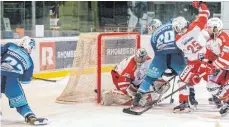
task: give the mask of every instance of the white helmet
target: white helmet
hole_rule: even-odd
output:
[[[19,45],[20,46],[24,48],[29,52],[27,53],[31,53],[32,49],[36,48],[35,47],[35,43],[34,39],[29,38],[31,37],[26,36],[24,37],[20,40]]]
[[[153,19],[148,25],[148,33],[151,34],[152,34],[154,30],[153,30],[152,26],[153,27],[154,25],[155,29],[162,25],[162,22],[158,19]]]
[[[213,33],[221,32],[221,31],[223,28],[223,23],[221,19],[217,18],[212,18],[208,20],[207,23],[207,28],[211,28]]]
[[[187,28],[188,24],[188,22],[184,17],[180,16],[178,17],[173,19],[172,22],[172,26],[174,30],[178,33],[183,33],[182,29]]]
[[[145,62],[147,56],[147,52],[146,49],[142,48],[139,49],[138,48],[135,54],[135,60],[139,66],[140,64],[141,66],[141,63]]]

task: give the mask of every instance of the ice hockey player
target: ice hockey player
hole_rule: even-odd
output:
[[[144,100],[145,92],[149,91],[150,86],[152,86],[155,88],[155,81],[160,78],[162,77],[163,73],[170,74],[170,78],[174,77],[182,71],[186,64],[184,57],[181,50],[178,49],[175,42],[175,34],[172,28],[172,24],[170,22],[166,24],[162,25],[161,21],[157,19],[154,19],[148,26],[149,28],[150,26],[149,31],[153,31],[150,33],[152,33],[151,44],[155,54],[155,56],[149,67],[147,74],[139,88],[137,93],[133,102],[133,106],[141,106],[143,107],[147,105],[143,103],[140,102],[146,102],[142,100]],[[162,91],[166,91],[169,87],[165,85],[160,89],[165,89]],[[165,92],[163,92],[159,94],[163,94]],[[169,80],[167,77],[167,81]],[[159,90],[155,89],[155,91]]]
[[[111,72],[112,79],[116,89],[109,90],[102,93],[102,104],[108,106],[114,104],[119,105],[123,105],[130,104],[130,103],[132,99],[135,95],[139,86],[143,79],[145,75],[150,62],[151,62],[151,58],[148,56],[147,51],[143,48],[141,48],[136,51],[135,55],[133,55],[123,60],[118,64],[117,64]]]
[[[211,37],[207,40],[207,44],[206,53],[201,65],[202,69],[199,69],[198,74],[197,72],[193,78],[194,82],[198,83],[200,80],[198,78],[201,73],[200,71],[205,69],[207,76],[208,74],[207,90],[212,94],[213,98],[213,100],[218,108],[222,107],[221,108],[219,112],[222,116],[226,115],[229,111],[229,73],[228,75],[229,67],[229,36],[223,30],[223,22],[218,18],[212,18],[208,20],[207,25],[207,31],[210,36]],[[223,107],[221,101],[224,101]]]
[[[193,85],[195,84],[192,79],[193,74],[197,73],[198,70],[205,52],[206,41],[204,35],[202,34],[202,30],[203,30],[207,22],[209,14],[209,11],[205,3],[198,1],[194,1],[192,4],[193,7],[199,9],[199,14],[197,19],[193,21],[189,26],[188,22],[185,18],[180,16],[174,19],[173,18],[172,25],[173,29],[177,32],[176,39],[176,45],[177,45],[179,49],[181,49],[184,55],[187,60],[187,64],[186,66],[179,76],[179,77],[182,82],[178,83],[180,87],[184,85],[186,83],[189,85]],[[174,112],[180,112],[178,111],[185,112],[190,112],[190,106],[188,102],[188,97],[189,93],[187,88],[185,88],[180,91],[179,99],[180,105],[179,105],[174,108]]]
[[[37,118],[29,106],[22,88],[21,83],[26,84],[30,82],[31,81],[34,67],[32,59],[30,56],[30,54],[35,47],[35,41],[27,36],[24,36],[20,41],[18,45],[10,42],[3,45],[1,45],[1,93],[4,93],[9,100],[9,106],[12,108],[16,108],[18,113],[22,115],[25,119],[26,122],[33,125],[40,125],[47,124],[48,120],[44,118]]]

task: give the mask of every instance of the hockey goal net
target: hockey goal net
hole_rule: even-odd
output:
[[[102,72],[109,72],[113,69],[114,65],[118,63],[129,56],[134,54],[136,49],[140,47],[140,34],[133,32],[123,32],[121,33],[88,33],[80,34],[79,39],[77,43],[76,52],[69,79],[67,85],[62,93],[56,100],[57,103],[74,103],[91,102],[95,102],[100,103],[101,93],[101,89],[106,90],[114,88],[114,85],[110,73],[107,73],[107,75],[103,75]]]

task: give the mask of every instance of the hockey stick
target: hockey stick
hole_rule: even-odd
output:
[[[176,78],[176,76],[173,81],[172,93],[174,91],[174,87]],[[170,103],[171,105],[174,101],[174,98],[173,100],[172,96],[171,94]]]
[[[164,97],[157,101],[153,101],[152,103],[145,107],[144,107],[142,111],[138,112],[137,112],[131,109],[137,109],[137,111],[139,107],[137,106],[138,107],[134,107],[124,108],[123,111],[125,113],[135,115],[140,115],[147,111],[153,107],[160,103],[174,94],[181,90],[187,86],[188,86],[188,84],[184,84],[186,85],[179,87],[179,88],[168,95]],[[199,78],[201,78],[207,73],[205,72],[200,75],[199,74]],[[173,79],[172,77],[171,79]]]
[[[176,90],[170,94],[166,96],[155,103],[157,104],[161,102],[174,94],[179,91],[186,87],[188,84],[184,84],[186,85],[180,87]],[[201,78],[207,73],[205,72],[201,74],[200,73],[199,78]]]
[[[51,82],[57,82],[57,80],[46,79],[33,77],[33,79],[38,80]]]
[[[68,74],[62,77],[63,78],[55,79],[48,79],[36,77],[32,77],[33,79],[38,80],[50,82],[54,82],[54,83],[64,79],[70,75],[71,74]]]
[[[147,111],[153,107],[160,103],[171,96],[187,86],[189,84],[185,84],[185,85],[179,88],[168,95],[164,97],[157,101],[153,101],[152,103],[145,107],[144,107],[142,111],[138,112],[131,110],[134,109],[136,108],[134,107],[124,108],[123,111],[125,113],[135,115],[140,115]]]
[[[160,88],[164,86],[165,85],[166,85],[176,77],[176,75],[175,75],[169,79],[166,83],[162,84]],[[142,94],[146,94],[156,92],[155,90],[152,91],[142,92]]]

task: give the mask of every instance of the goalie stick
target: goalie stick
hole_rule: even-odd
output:
[[[179,87],[179,88],[168,95],[156,101],[153,101],[144,107],[143,108],[138,106],[134,107],[133,106],[128,108],[124,108],[123,111],[125,113],[135,115],[140,115],[147,111],[153,107],[160,103],[171,96],[187,86],[188,84],[183,85],[185,86]],[[205,72],[203,73],[198,77],[201,78],[207,73]],[[172,80],[174,77],[172,77],[168,82]],[[153,91],[148,91],[148,93],[150,93]],[[139,111],[140,112],[134,111],[135,110],[139,110]],[[140,110],[138,109],[142,109]],[[160,96],[161,98],[161,95]]]
[[[162,95],[162,94],[159,96],[159,100],[153,101],[146,105],[146,106],[142,108],[143,107],[137,107],[139,106],[133,107],[133,106],[128,108],[124,108],[123,111],[125,113],[135,115],[140,115],[145,112],[152,108],[152,107],[158,103],[159,103],[165,99],[161,98],[163,99],[160,99]],[[160,87],[162,87],[171,81],[176,77],[176,75],[171,78],[165,83]],[[154,92],[156,91],[148,91],[146,92],[142,93],[145,94]],[[142,110],[138,112],[132,110],[140,110],[138,109],[142,109]],[[168,96],[165,97],[167,98],[163,97],[166,99],[171,96],[166,97]]]
[[[142,108],[144,109],[139,112],[134,111],[133,109],[138,109],[139,108],[137,105],[137,108],[135,107],[124,108],[123,111],[125,113],[135,115],[140,115],[147,111],[158,104],[159,103],[170,97],[170,96],[174,94],[182,89],[187,86],[187,84],[179,88],[173,92],[166,96],[162,98],[157,101],[154,101],[152,102],[148,105]]]

